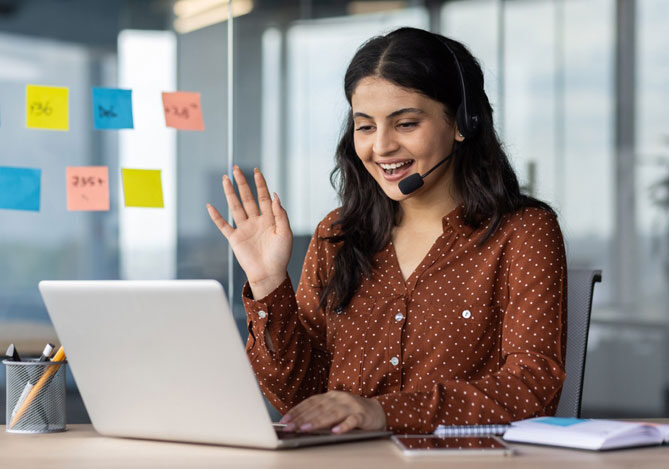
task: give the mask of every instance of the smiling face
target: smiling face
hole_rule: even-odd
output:
[[[368,77],[361,80],[353,92],[351,101],[354,123],[354,141],[356,153],[369,172],[389,198],[398,201],[429,192],[447,180],[448,172],[448,165],[441,166],[424,179],[424,186],[414,193],[407,195],[402,194],[398,186],[399,181],[416,172],[423,174],[432,168],[451,152],[455,141],[462,141],[456,130],[455,125],[450,123],[445,114],[444,105],[415,91],[404,89],[380,77]]]

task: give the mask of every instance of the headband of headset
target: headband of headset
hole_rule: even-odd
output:
[[[446,47],[453,57],[459,79],[461,90],[461,101],[456,112],[456,121],[460,134],[467,139],[473,136],[478,132],[480,121],[480,117],[475,108],[468,100],[463,72],[456,54],[446,41],[442,42]]]

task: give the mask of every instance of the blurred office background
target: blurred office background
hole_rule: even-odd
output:
[[[207,217],[205,202],[227,211],[219,179],[228,167],[228,109],[232,109],[233,159],[248,175],[257,165],[287,207],[296,239],[290,273],[296,286],[307,243],[318,221],[338,203],[328,180],[337,139],[347,108],[342,89],[344,69],[357,48],[366,38],[406,25],[429,29],[463,41],[481,61],[499,132],[526,191],[549,202],[558,211],[566,239],[569,267],[602,268],[604,281],[596,287],[584,389],[583,416],[669,417],[669,78],[669,3],[664,0],[475,0],[441,1],[233,0],[233,42],[228,44],[227,0],[0,0],[0,165],[42,168],[42,204],[40,213],[0,210],[0,349],[13,342],[26,354],[40,351],[45,341],[56,339],[36,286],[41,279],[129,279],[214,278],[229,287],[227,243]],[[67,212],[65,197],[65,166],[105,165],[110,167],[111,207],[110,212]],[[25,129],[25,84],[68,86],[70,90],[70,131],[58,132]],[[90,89],[95,86],[133,88],[135,130],[93,131]],[[120,167],[162,169],[165,209],[124,208],[120,188]],[[164,128],[160,91],[201,91],[206,132],[184,132]],[[234,312],[243,331],[243,312],[239,296],[244,272],[233,266]],[[234,51],[232,104],[228,99],[228,46]],[[81,407],[72,385],[72,412]],[[70,418],[71,423],[87,419],[84,412]]]

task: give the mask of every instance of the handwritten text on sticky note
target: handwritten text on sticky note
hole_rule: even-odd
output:
[[[202,131],[205,129],[201,107],[201,98],[200,93],[194,92],[163,92],[162,95],[166,124],[169,127],[184,130],[189,130]]]
[[[163,208],[163,198],[161,178],[161,170],[130,169],[122,168],[122,173],[125,207],[146,207]]]
[[[26,85],[26,126],[29,128],[35,128],[55,130],[68,130],[69,126],[69,105],[68,96],[69,92],[68,88],[47,86]]]
[[[94,129],[121,129],[134,128],[132,106],[132,91],[123,89],[99,88],[92,88],[92,98],[94,125]]]
[[[66,167],[67,209],[71,211],[108,211],[110,207],[108,167],[104,166],[90,166],[86,167]]]
[[[40,207],[41,177],[41,170],[34,168],[4,167],[0,166],[0,209],[39,211]]]

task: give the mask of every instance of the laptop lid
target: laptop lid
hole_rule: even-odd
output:
[[[68,361],[93,425],[103,435],[272,448],[280,446],[221,285],[215,280],[179,280],[175,281],[41,281],[39,288],[56,331],[65,349]]]

